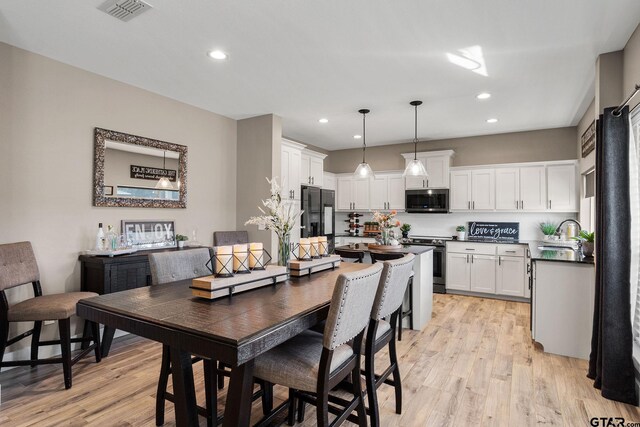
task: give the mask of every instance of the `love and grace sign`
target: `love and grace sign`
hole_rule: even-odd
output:
[[[519,222],[468,222],[468,238],[487,239],[514,240],[519,240]]]

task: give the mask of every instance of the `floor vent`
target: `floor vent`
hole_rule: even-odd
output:
[[[112,16],[122,21],[126,22],[141,14],[147,10],[153,7],[141,0],[107,0],[98,7],[98,9],[103,11]]]

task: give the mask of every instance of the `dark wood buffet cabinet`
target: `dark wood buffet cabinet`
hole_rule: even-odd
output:
[[[81,263],[81,290],[95,292],[102,295],[151,285],[151,277],[148,256],[151,253],[193,249],[195,247],[186,247],[181,249],[173,248],[140,251],[130,254],[111,257],[87,255],[80,255],[79,259]],[[107,356],[116,330],[105,326],[101,347],[103,356]]]

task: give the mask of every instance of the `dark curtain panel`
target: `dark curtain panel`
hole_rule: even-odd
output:
[[[596,160],[596,287],[592,341],[588,377],[594,380],[594,387],[601,389],[602,397],[635,405],[637,404],[634,380],[634,369],[632,357],[633,336],[630,315],[630,260],[631,248],[630,229],[631,221],[629,193],[629,110],[626,106],[618,118],[612,114],[613,108],[607,108],[597,121]]]

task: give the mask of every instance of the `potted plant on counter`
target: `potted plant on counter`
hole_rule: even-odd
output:
[[[458,240],[465,240],[466,230],[465,226],[461,225],[460,225],[456,227],[456,229]]]
[[[411,228],[411,225],[407,223],[404,223],[400,228],[402,234],[402,238],[406,239],[408,238],[408,234]]]
[[[572,238],[581,242],[583,255],[586,257],[592,257],[594,250],[594,242],[595,232],[589,232],[585,230],[581,230],[577,237]]]
[[[555,233],[558,225],[557,223],[549,222],[545,221],[540,223],[540,229],[542,232],[544,236],[544,240],[553,240],[556,238]]]
[[[183,248],[184,246],[185,241],[189,240],[187,239],[189,238],[185,235],[177,234],[175,237],[175,239],[177,243],[177,247],[179,248]]]

